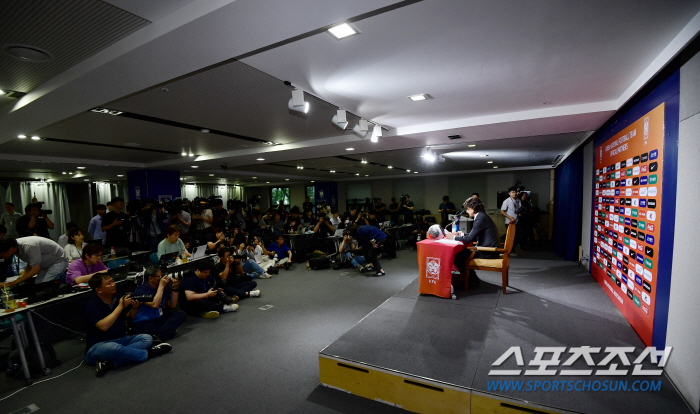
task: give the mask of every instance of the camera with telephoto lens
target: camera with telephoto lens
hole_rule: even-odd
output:
[[[143,303],[152,302],[154,299],[154,295],[142,294],[144,295],[132,295],[130,298],[134,301],[139,301],[137,302]]]
[[[222,291],[218,291],[218,289],[223,289],[226,285],[226,281],[221,279],[217,279],[217,281],[214,287],[212,288],[217,290],[216,298],[218,298],[220,302],[226,305],[234,304],[233,303],[233,299],[231,298]]]

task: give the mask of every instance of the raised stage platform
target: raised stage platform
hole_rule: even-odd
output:
[[[667,376],[631,376],[632,364],[626,376],[524,376],[488,376],[490,369],[538,369],[527,364],[535,357],[534,347],[568,347],[561,357],[562,364],[569,356],[569,347],[635,347],[635,352],[629,356],[631,364],[644,349],[644,344],[594,280],[582,267],[539,253],[540,259],[513,258],[509,287],[507,296],[500,293],[500,272],[477,272],[482,280],[481,287],[468,292],[457,291],[457,301],[418,294],[418,279],[379,306],[319,354],[321,384],[419,413],[631,413],[687,413],[691,412]],[[535,381],[573,381],[557,384],[566,390],[541,390],[522,391],[504,390],[508,380],[523,381],[522,388],[536,385]],[[586,381],[607,381],[617,391],[567,391],[568,384],[582,389]],[[525,365],[518,367],[513,356],[497,368],[491,365],[512,346],[520,346]],[[660,390],[631,391],[633,381],[660,382]],[[582,358],[570,367],[555,366],[549,369],[605,369],[611,366],[588,367]],[[627,382],[628,391],[619,391],[618,381]],[[598,364],[608,353],[602,352],[593,358]],[[646,361],[644,369],[657,368]],[[552,359],[550,353],[542,359]]]

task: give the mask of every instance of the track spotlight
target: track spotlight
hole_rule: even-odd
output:
[[[341,109],[337,110],[337,114],[332,117],[332,123],[338,127],[343,130],[347,128],[349,124],[345,110],[339,110]]]
[[[309,107],[309,103],[304,100],[304,94],[303,90],[296,89],[292,91],[292,97],[288,103],[288,108],[293,111],[300,112],[305,114],[308,113]]]
[[[359,123],[354,126],[353,129],[353,133],[364,139],[365,138],[368,131],[368,123],[365,119],[360,119]]]
[[[378,142],[378,138],[382,136],[382,130],[380,125],[376,124],[375,124],[373,128],[373,130],[371,138],[371,142],[376,143]]]

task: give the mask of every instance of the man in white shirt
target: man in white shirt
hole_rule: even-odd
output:
[[[88,233],[94,241],[100,241],[104,245],[106,242],[106,237],[105,232],[102,231],[102,218],[106,213],[107,208],[104,204],[99,204],[96,208],[97,213],[91,220],[88,227]]]
[[[508,189],[509,198],[504,201],[501,207],[501,213],[505,218],[506,228],[512,220],[517,226],[518,218],[517,211],[521,208],[521,203],[517,196],[518,191],[516,187],[513,186]],[[510,256],[517,256],[517,253],[515,253],[515,245],[519,245],[519,239],[517,231],[516,232],[513,251],[512,249]]]

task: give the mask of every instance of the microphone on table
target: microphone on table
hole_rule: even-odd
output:
[[[445,225],[445,229],[450,226],[454,224],[454,223],[458,221],[461,216],[466,213],[466,210],[463,210],[454,215],[454,221],[450,223],[446,226]]]

